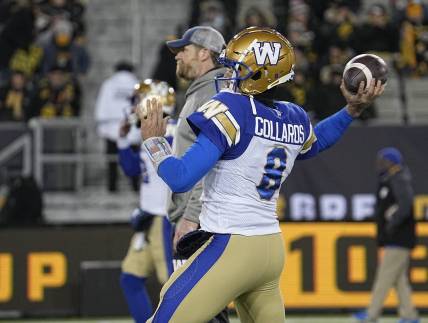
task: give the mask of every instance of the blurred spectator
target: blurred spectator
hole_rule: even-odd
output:
[[[16,49],[9,62],[9,66],[10,70],[18,70],[25,74],[25,75],[29,81],[39,74],[43,58],[43,49],[35,43],[31,43],[25,48],[20,48]]]
[[[293,82],[288,82],[278,86],[277,96],[278,100],[283,101],[293,102],[306,109],[308,108],[308,100],[311,94],[310,94],[312,86],[311,82],[308,81],[306,75],[303,71],[299,69],[295,69],[295,74]]]
[[[0,71],[6,71],[9,67],[9,63],[11,58],[17,49],[27,50],[32,43],[34,38],[34,26],[35,16],[37,11],[33,5],[29,5],[21,8],[9,18],[0,34]]]
[[[244,13],[239,24],[239,29],[236,31],[238,32],[248,27],[254,26],[276,28],[276,19],[274,15],[270,11],[266,11],[262,8],[257,6],[250,6]]]
[[[45,53],[43,63],[43,73],[46,73],[52,66],[57,65],[70,69],[74,77],[77,77],[86,73],[89,69],[90,61],[87,51],[83,46],[73,41],[73,31],[71,23],[66,20],[60,20],[55,24],[53,37],[50,43],[45,47],[44,52]]]
[[[340,90],[340,85],[342,77],[344,66],[354,54],[351,48],[336,45],[329,46],[328,54],[323,57],[319,62],[319,84],[315,85],[310,100],[310,108],[314,111],[316,119],[321,120],[336,112],[338,107],[344,106],[346,103]],[[363,120],[367,120],[375,117],[376,113],[374,105],[372,105],[364,110],[358,119]],[[323,102],[323,104],[318,103]]]
[[[15,12],[20,9],[20,5],[14,0],[3,0],[1,1],[0,2],[0,29]]]
[[[331,44],[328,49],[327,53],[321,57],[318,61],[317,72],[317,80],[320,80],[329,78],[331,66],[337,67],[344,67],[347,62],[355,55],[352,49],[348,47],[344,47],[339,44]],[[327,78],[323,77],[326,73]]]
[[[356,31],[357,16],[351,9],[348,3],[344,1],[333,2],[325,12],[324,18],[324,22],[321,28],[321,41],[318,43],[319,47],[318,51],[322,54],[326,52],[328,45],[332,43],[339,44],[344,47],[352,47],[353,43],[353,37]]]
[[[317,55],[314,50],[312,46],[312,37],[311,32],[307,32],[303,29],[301,25],[292,23],[288,27],[288,33],[290,42],[293,44],[295,50],[296,60],[296,67],[297,67],[303,70],[307,73],[311,72],[317,60]]]
[[[43,8],[37,7],[38,14],[35,23],[36,36],[35,41],[38,45],[42,47],[46,47],[50,43],[53,36],[53,27],[57,20],[51,19],[53,18],[42,9]]]
[[[59,20],[67,20],[72,24],[73,28],[73,38],[83,34],[85,27],[83,19],[85,8],[81,1],[77,0],[50,0],[42,6],[43,12],[47,14],[53,26]]]
[[[28,88],[26,83],[27,81],[25,76],[23,72],[17,71],[13,71],[10,76],[10,80],[6,86],[0,89],[0,121],[23,121],[26,119],[28,112],[28,108],[30,100]]]
[[[287,20],[288,22],[286,27],[287,33],[286,32],[288,38],[294,47],[298,58],[296,67],[304,70],[308,79],[313,79],[312,75],[316,73],[314,70],[318,58],[318,54],[316,50],[316,34],[319,29],[316,19],[313,19],[311,15],[311,10],[309,6],[302,1],[291,1]]]
[[[50,15],[54,17],[66,18],[67,20],[74,21],[81,21],[84,11],[84,7],[80,0],[48,0],[43,9]]]
[[[237,0],[193,0],[190,6],[192,10],[189,24],[189,28],[197,25],[210,26],[214,28],[224,35],[227,42],[234,34],[236,22],[237,6]]]
[[[39,116],[44,118],[63,117],[69,117],[78,116],[80,109],[80,93],[79,89],[73,81],[68,72],[64,67],[58,66],[52,66],[49,71],[46,77],[40,80],[36,90],[35,95],[31,103],[31,109],[30,116]]]
[[[407,5],[398,15],[402,17],[401,32],[401,65],[408,74],[415,76],[428,76],[428,6],[420,1],[409,0]]]
[[[135,85],[139,82],[133,71],[134,67],[130,62],[122,61],[116,64],[114,74],[103,82],[99,91],[97,98],[95,110],[95,119],[97,123],[97,132],[99,136],[105,140],[106,146],[106,154],[116,157],[114,160],[108,159],[108,189],[111,193],[117,191],[118,167],[118,163],[116,158],[117,154],[117,141],[119,137],[119,130],[121,122],[125,115],[126,111],[131,105],[130,100],[133,94]],[[140,137],[138,129],[133,127],[128,137],[131,144],[140,144]],[[138,178],[134,178],[132,183],[134,191],[139,191]]]
[[[315,119],[320,121],[333,114],[346,105],[346,101],[340,90],[340,86],[342,78],[343,66],[344,65],[338,64],[325,66],[322,75],[320,84],[314,87],[308,100],[308,104],[307,109],[313,111]]]
[[[368,10],[367,21],[362,24],[357,30],[354,41],[354,49],[359,53],[371,52],[398,53],[399,51],[399,31],[397,27],[390,22],[390,18],[385,7],[381,4],[372,4]]]

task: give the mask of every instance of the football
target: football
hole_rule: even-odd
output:
[[[372,54],[361,54],[351,59],[346,65],[343,74],[343,78],[346,89],[352,93],[357,93],[359,86],[360,82],[364,82],[364,87],[367,88],[373,78],[382,82],[382,84],[385,84],[387,80],[388,70],[387,64],[385,62],[382,58],[376,55]]]

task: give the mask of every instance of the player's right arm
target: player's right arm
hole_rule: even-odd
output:
[[[198,136],[195,142],[181,158],[170,157],[161,162],[158,168],[158,175],[163,179],[173,192],[184,192],[188,191],[206,175],[211,168],[213,168],[223,153],[202,131]]]
[[[197,135],[197,139],[181,158],[173,157],[170,146],[162,136],[165,130],[166,120],[162,120],[162,107],[160,103],[155,100],[148,104],[148,112],[147,119],[141,118],[141,132],[144,140],[143,145],[158,172],[158,174],[167,184],[173,192],[183,192],[187,191],[206,175],[210,169],[214,166],[226,150],[239,142],[240,127],[235,118],[225,105],[218,101],[212,100],[202,107],[196,112],[189,116],[188,121]]]

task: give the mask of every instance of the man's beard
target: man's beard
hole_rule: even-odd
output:
[[[177,62],[176,74],[178,77],[188,81],[192,81],[195,77],[194,78],[192,68],[191,66],[187,64],[187,65],[181,62]]]

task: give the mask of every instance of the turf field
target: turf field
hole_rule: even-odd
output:
[[[299,316],[291,315],[287,317],[286,323],[353,323],[357,322],[349,316],[330,316],[326,315],[318,316]],[[8,323],[40,323],[44,322],[49,323],[133,323],[132,319],[125,318],[119,319],[102,318],[98,319],[63,319],[59,320],[55,319],[31,320],[7,320]],[[392,317],[386,317],[380,320],[379,323],[398,323],[398,318],[390,316]],[[231,319],[231,323],[240,323],[238,318],[235,317]],[[428,317],[421,318],[421,323],[428,323]],[[1,320],[0,320],[0,322],[6,322]]]

